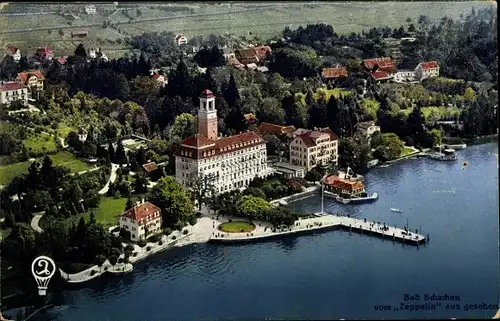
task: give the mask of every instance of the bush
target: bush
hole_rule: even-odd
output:
[[[185,235],[189,234],[188,233],[188,230],[186,229],[184,229],[182,233]]]
[[[197,212],[196,215],[197,218],[201,218],[202,217],[202,213],[201,212]]]
[[[128,244],[125,248],[125,252],[132,253],[134,249],[134,246],[130,244]]]
[[[158,245],[161,245],[159,246],[163,245],[163,241],[161,239],[158,243]]]
[[[137,252],[133,252],[133,257],[136,257],[138,253]]]
[[[144,240],[140,240],[137,244],[142,248],[146,246],[147,242]]]
[[[164,230],[164,234],[167,236],[171,234],[172,233],[172,229],[168,228],[165,228]]]
[[[174,235],[170,238],[173,240],[177,239],[176,238],[176,236]]]
[[[188,223],[193,226],[194,225],[197,223],[197,217],[193,215],[194,216],[190,216],[188,220]]]
[[[232,219],[229,219],[229,223],[233,222],[232,221]]]
[[[146,251],[149,251],[153,248],[151,246],[147,246],[146,249]]]
[[[92,270],[90,274],[92,276],[94,276],[97,272],[98,271]]]

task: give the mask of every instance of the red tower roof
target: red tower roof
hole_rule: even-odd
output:
[[[201,92],[200,98],[211,98],[215,97],[212,91],[211,91],[207,89],[206,89]]]

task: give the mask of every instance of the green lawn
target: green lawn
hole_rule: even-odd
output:
[[[447,116],[451,116],[456,117],[460,116],[463,110],[459,108],[455,107],[434,106],[430,106],[426,107],[422,107],[421,110],[423,115],[426,120],[432,112],[433,113],[441,119]],[[408,108],[400,110],[402,114],[403,113],[407,116],[412,112],[413,108]]]
[[[74,155],[67,151],[62,151],[53,155],[49,155],[53,161],[54,165],[68,168],[72,173],[76,173],[87,170],[88,170],[94,167],[76,158]],[[5,165],[0,165],[0,185],[7,185],[13,178],[22,174],[26,173],[31,163],[30,161],[21,162]]]
[[[72,173],[77,173],[83,171],[88,170],[93,168],[93,166],[86,163],[78,159],[74,155],[67,151],[63,151],[56,154],[50,156],[56,166],[60,166],[68,168]]]
[[[232,221],[234,222],[229,222],[223,223],[219,225],[218,229],[224,232],[233,233],[239,233],[244,232],[246,233],[251,232],[255,229],[255,225],[252,223],[247,222],[243,221]]]
[[[6,185],[10,182],[11,182],[13,178],[27,172],[30,163],[31,162],[28,161],[24,162],[16,163],[5,165],[0,165],[0,185]]]
[[[30,137],[24,140],[23,139],[23,144],[30,150],[34,152],[45,152],[49,153],[57,150],[57,146],[54,140],[54,137],[43,133],[39,133],[41,134],[36,134],[30,135]]]
[[[410,154],[414,152],[414,149],[410,148],[405,146],[403,151],[401,155],[401,157],[403,157]]]
[[[78,131],[74,128],[69,126],[63,125],[62,126],[60,125],[56,130],[60,137],[62,138],[66,138],[71,131]]]
[[[104,197],[101,200],[98,208],[95,209],[95,217],[97,222],[104,225],[106,227],[110,227],[119,224],[119,215],[124,211],[127,200],[127,198]],[[62,221],[69,226],[73,223],[77,224],[82,216],[88,222],[90,215],[90,211],[88,212],[73,216]],[[50,224],[46,216],[43,216],[40,221],[39,224],[42,229],[47,228]],[[142,197],[144,197],[140,195],[132,197],[132,201],[134,201]]]

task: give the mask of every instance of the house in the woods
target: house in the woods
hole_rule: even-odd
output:
[[[267,54],[273,50],[268,46],[260,46],[256,47],[242,49],[237,49],[235,52],[235,56],[241,64],[247,65],[253,63],[258,65],[262,63],[262,61],[266,58]]]
[[[81,142],[85,142],[87,138],[88,134],[88,131],[86,130],[82,127],[81,127],[78,132],[77,135],[78,133],[78,138]]]
[[[86,5],[85,8],[85,12],[89,15],[97,14],[96,13],[96,7],[94,5],[90,4],[91,5]]]
[[[88,31],[86,30],[80,30],[82,31],[77,31],[71,32],[71,38],[84,38],[88,36]]]
[[[244,117],[246,124],[251,125],[251,124],[255,124],[257,120],[256,116],[252,113],[246,113],[248,114],[244,114]]]
[[[166,87],[164,86],[168,85],[168,77],[158,74],[153,74],[152,77],[154,79],[159,83],[161,87]]]
[[[32,99],[38,99],[40,94],[44,89],[44,77],[40,70],[32,70],[27,72],[17,73],[17,80],[27,87],[30,95]]]
[[[242,70],[246,69],[245,68],[245,65],[244,65],[238,61],[239,60],[233,57],[229,57],[231,58],[228,58],[228,64],[232,66],[237,69]]]
[[[418,63],[420,64],[416,67],[415,72],[416,78],[420,81],[425,80],[423,79],[434,77],[438,77],[439,75],[439,68],[440,70],[439,64],[435,61],[428,61],[430,62],[426,62]]]
[[[392,80],[397,71],[397,69],[393,63],[392,58],[388,57],[379,58],[367,59],[362,62],[366,70],[370,73],[372,78],[377,82],[388,81]]]
[[[318,166],[325,166],[331,163],[338,164],[338,145],[339,140],[336,134],[329,128],[316,128],[313,130],[300,129],[296,131],[296,135],[290,144],[290,162],[291,164],[304,167],[308,171]]]
[[[152,180],[155,181],[161,177],[163,173],[162,172],[162,168],[158,166],[159,165],[154,162],[149,162],[147,163],[142,165],[141,167],[146,176]]]
[[[284,126],[266,122],[261,122],[258,127],[257,129],[258,131],[261,135],[270,134],[279,136],[283,135],[289,138],[292,138],[295,131],[296,130],[294,126]]]
[[[12,81],[10,82],[0,82],[0,105],[4,105],[9,106],[15,101],[19,101],[23,106],[28,106],[28,88],[22,83],[18,81]]]
[[[108,61],[108,57],[106,55],[102,50],[100,47],[96,49],[92,48],[88,50],[88,54],[89,58],[94,59],[100,59],[106,62]]]
[[[131,241],[135,242],[146,239],[151,236],[162,232],[162,221],[161,212],[159,208],[153,204],[147,201],[145,202],[143,198],[142,201],[138,201],[134,207],[120,214],[120,219],[119,223],[120,227],[120,232],[122,235],[126,234],[130,239]]]
[[[337,66],[330,68],[323,68],[321,74],[321,78],[324,82],[327,81],[333,81],[347,78],[348,74],[347,69],[344,67],[337,65]]]
[[[176,34],[175,40],[176,44],[180,46],[181,45],[186,45],[188,41],[186,36],[182,35],[183,34],[178,34],[177,36]]]
[[[14,61],[18,62],[20,60],[21,56],[21,54],[20,49],[12,45],[8,45],[6,51],[6,55],[9,56],[13,57]]]
[[[363,135],[364,135],[368,138],[369,138],[376,132],[380,132],[380,126],[377,126],[374,121],[368,121],[366,122],[361,122],[356,125],[358,131]]]
[[[63,57],[59,57],[55,60],[61,65],[65,65],[67,62],[68,56],[61,56]]]
[[[225,59],[228,60],[230,58],[235,58],[235,53],[233,49],[234,48],[228,47],[226,44],[224,47],[220,48]]]
[[[35,53],[35,58],[36,58],[41,61],[46,60],[52,60],[53,58],[53,52],[47,47],[39,47]]]

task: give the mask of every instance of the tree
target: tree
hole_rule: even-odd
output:
[[[126,164],[128,163],[128,159],[126,154],[125,151],[123,144],[121,140],[119,140],[117,144],[117,148],[115,154],[115,163],[120,164]]]
[[[184,113],[176,116],[171,128],[171,132],[170,137],[178,136],[182,139],[195,135],[197,131],[196,125],[197,125],[196,117],[190,114]]]
[[[81,44],[78,44],[74,52],[74,56],[85,58],[87,57],[87,53],[85,48],[83,44],[84,43],[79,43]]]
[[[392,160],[400,157],[404,150],[404,144],[395,133],[383,133],[382,138],[383,144],[378,147],[376,151],[376,155],[380,157],[384,160]]]
[[[151,193],[152,197],[151,198],[152,202],[161,209],[163,222],[163,227],[171,227],[179,221],[187,221],[190,216],[194,215],[194,205],[187,193],[177,182],[174,178],[168,176],[162,178],[153,188]]]
[[[264,199],[253,196],[247,195],[242,197],[238,204],[239,213],[252,219],[258,218],[260,216],[271,207],[270,203]]]
[[[220,67],[225,65],[226,61],[221,50],[216,46],[208,47],[204,46],[199,50],[196,53],[194,57],[194,61],[201,67],[205,68],[210,67]]]
[[[199,175],[192,177],[190,181],[191,192],[198,205],[198,210],[201,212],[202,204],[205,203],[208,197],[214,197],[216,192],[214,183],[216,178],[214,175],[207,175],[199,174]]]
[[[435,128],[433,129],[432,129],[427,133],[429,137],[430,143],[431,141],[431,146],[434,147],[442,144],[442,140],[443,136],[441,131]]]
[[[357,134],[352,137],[348,137],[344,139],[338,144],[342,146],[343,153],[342,154],[342,165],[346,167],[348,166],[352,168],[355,173],[363,174],[366,172],[370,158],[370,153],[371,149],[368,138],[363,135]]]
[[[136,161],[139,166],[141,166],[147,163],[147,160],[146,153],[145,149],[141,146],[137,151],[136,156]]]
[[[317,169],[313,169],[306,173],[306,174],[304,178],[308,181],[312,182],[316,182],[321,180],[323,176]]]
[[[131,196],[129,196],[126,203],[124,210],[125,211],[126,211],[134,207],[134,205],[130,197]]]
[[[109,161],[111,162],[115,162],[115,150],[111,141],[108,144],[108,153]]]

